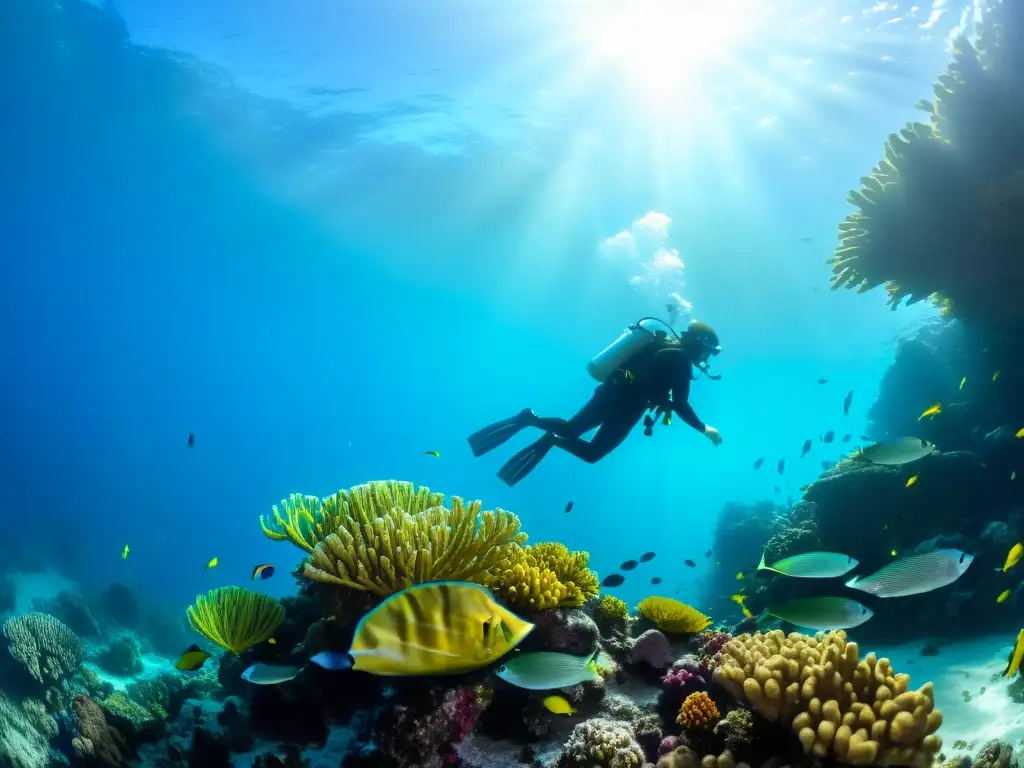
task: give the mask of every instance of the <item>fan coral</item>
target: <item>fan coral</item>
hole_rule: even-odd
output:
[[[562,768],[577,766],[581,768],[636,768],[644,762],[643,752],[635,739],[632,729],[628,724],[600,718],[593,718],[576,725],[564,747],[558,765]]]
[[[628,607],[625,601],[612,595],[605,595],[601,600],[600,605],[601,611],[607,616],[611,618],[624,619],[628,617]]]
[[[502,510],[481,512],[481,502],[465,503],[458,497],[452,497],[450,508],[443,506],[444,496],[405,482],[390,481],[370,483],[340,491],[320,503],[322,516],[336,529],[313,547],[311,561],[305,565],[304,574],[307,578],[386,596],[416,584],[443,580],[466,581],[478,580],[491,569],[508,568],[514,560],[516,546],[526,541],[518,517]]]
[[[8,642],[11,656],[19,662],[36,681],[47,687],[55,685],[75,673],[83,659],[83,651],[78,637],[64,624],[50,615],[36,612],[10,618],[3,624],[3,632]]]
[[[716,722],[720,716],[718,708],[705,691],[697,691],[687,696],[683,703],[676,721],[686,728],[704,728]]]
[[[942,745],[935,733],[943,719],[935,709],[931,682],[914,691],[909,690],[909,675],[894,673],[888,659],[878,659],[871,653],[861,662],[857,645],[847,642],[844,631],[809,636],[777,630],[765,634],[741,635],[727,643],[722,654],[724,663],[715,671],[715,680],[754,706],[766,718],[791,723],[805,750],[819,757],[831,756],[854,765],[904,765],[926,768]]]
[[[197,596],[195,605],[187,608],[187,616],[190,626],[212,642],[229,651],[238,654],[257,644],[268,640],[284,621],[285,613],[283,606],[271,597],[238,587],[231,586],[212,590],[206,595]]]
[[[486,574],[480,581],[511,607],[526,611],[538,611],[558,607],[573,607],[582,605],[586,600],[597,596],[599,590],[597,574],[588,568],[589,554],[585,552],[570,552],[564,545],[557,543],[541,543],[533,546],[514,547],[510,550],[511,562],[509,567]]]
[[[685,603],[670,598],[653,596],[646,598],[638,604],[638,609],[641,615],[655,623],[661,631],[683,634],[693,634],[701,631],[711,624],[711,619]]]

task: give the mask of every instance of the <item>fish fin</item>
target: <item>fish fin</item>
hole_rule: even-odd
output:
[[[858,588],[856,585],[861,578],[860,576],[856,575],[852,577],[852,578],[845,582],[845,586],[852,588]]]
[[[762,551],[762,556],[759,563],[757,570],[769,570],[766,564],[766,548]]]
[[[314,655],[310,659],[311,662],[325,669],[333,671],[341,671],[350,669],[354,666],[355,661],[351,653],[345,652],[322,651]]]

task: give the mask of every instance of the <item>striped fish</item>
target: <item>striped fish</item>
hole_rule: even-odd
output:
[[[765,570],[796,578],[832,578],[844,575],[855,568],[859,564],[857,560],[844,554],[829,552],[819,552],[815,551],[784,558],[768,566],[765,559],[766,552],[763,553],[758,570]]]
[[[975,556],[956,549],[937,549],[896,560],[867,577],[853,577],[845,586],[885,598],[900,597],[930,592],[953,583],[967,570]]]
[[[791,600],[785,603],[766,607],[765,613],[796,625],[817,630],[846,629],[858,626],[869,620],[875,614],[872,610],[852,599],[843,597],[812,597]]]

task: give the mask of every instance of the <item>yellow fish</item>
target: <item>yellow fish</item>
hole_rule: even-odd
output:
[[[439,458],[440,456],[440,452],[438,451],[426,451],[425,454],[431,456],[435,458]]]
[[[998,595],[996,602],[999,603],[1003,603],[1011,594],[1011,589],[1007,589],[1002,592]]]
[[[996,370],[993,375],[992,378],[992,382],[995,383],[998,379],[1000,375],[1001,371],[1000,370]]]
[[[176,669],[183,671],[198,671],[212,655],[200,649],[198,645],[194,644],[184,651],[175,665]]]
[[[205,565],[205,569],[210,569],[216,567],[218,564],[218,558],[214,557]]]
[[[267,640],[268,644],[276,645],[277,643],[276,638],[272,637]]]
[[[738,572],[736,575],[736,580],[744,580],[744,576],[743,572]]]
[[[126,559],[128,557],[130,550],[128,545],[125,545],[124,547],[121,555],[122,559]]]
[[[892,557],[896,557],[897,555],[897,551],[896,549],[892,549],[890,553]]]
[[[1024,544],[1020,543],[1016,543],[1010,550],[1006,558],[1002,571],[1006,572],[1018,563],[1024,555]]]
[[[1015,433],[1016,438],[1024,438],[1024,426]]]
[[[730,597],[731,600],[739,605],[743,613],[746,618],[752,618],[753,616],[752,612],[746,607],[745,602],[748,596],[741,594],[735,594]]]
[[[942,406],[940,402],[936,402],[927,408],[918,418],[919,421],[927,417],[933,417],[942,413]]]
[[[624,377],[627,382],[632,382],[635,378],[634,374],[628,370],[624,370]]]
[[[1024,628],[1017,635],[1014,645],[1008,658],[1008,664],[1002,675],[1008,677],[1012,677],[1018,672],[1021,662],[1024,657]]]
[[[966,376],[962,378],[962,379],[959,386],[959,390],[962,391],[967,381],[967,377]]]
[[[575,714],[576,710],[568,701],[565,697],[558,695],[552,695],[543,699],[543,704],[546,709],[554,714],[565,715],[571,715]]]
[[[909,488],[916,483],[919,477],[918,475],[914,475],[907,480],[905,487]]]

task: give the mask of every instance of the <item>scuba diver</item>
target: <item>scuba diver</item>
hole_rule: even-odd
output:
[[[597,463],[621,444],[636,425],[643,420],[645,436],[652,435],[656,418],[662,417],[662,424],[669,424],[673,411],[691,427],[707,436],[716,447],[723,441],[717,429],[703,423],[688,402],[691,381],[697,377],[694,369],[715,380],[722,377],[708,373],[708,360],[721,352],[717,335],[707,323],[692,320],[683,334],[676,333],[668,324],[654,318],[642,318],[588,364],[588,373],[600,382],[589,401],[570,419],[538,417],[529,407],[512,417],[491,425],[471,435],[467,440],[475,456],[481,456],[500,446],[527,427],[538,427],[546,432],[542,437],[513,456],[498,472],[498,478],[513,487],[533,470],[552,448],[558,447],[589,463]],[[582,435],[594,428],[598,430],[591,440],[583,440]],[[652,323],[664,325],[668,330],[651,330],[646,326]]]

